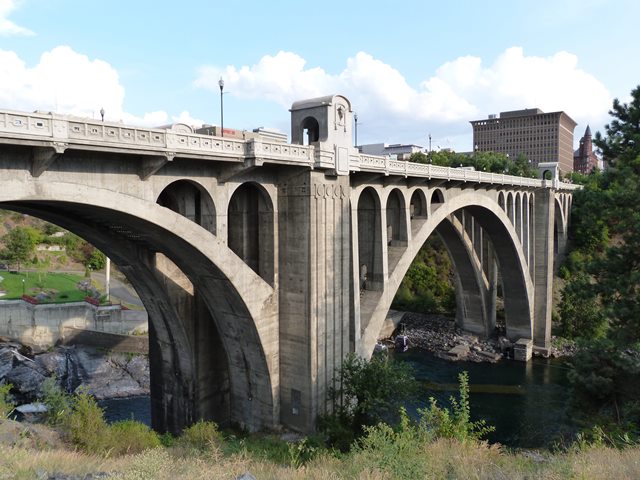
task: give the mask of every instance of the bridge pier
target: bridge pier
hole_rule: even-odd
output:
[[[317,415],[332,411],[327,390],[334,385],[334,374],[349,351],[350,327],[350,247],[349,177],[330,177],[319,171],[306,171],[285,180],[280,184],[278,209],[280,251],[286,253],[280,257],[280,373],[281,423],[297,430],[308,431],[314,428]]]
[[[533,345],[535,349],[546,352],[550,346],[551,338],[551,318],[553,298],[553,276],[554,254],[555,192],[550,189],[541,189],[536,192],[533,236],[534,256],[534,285],[535,289],[534,312]]]

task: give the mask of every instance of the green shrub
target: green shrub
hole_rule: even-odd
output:
[[[292,467],[299,468],[315,458],[318,454],[324,450],[321,444],[308,437],[306,437],[300,441],[288,444],[289,463]]]
[[[15,404],[10,393],[11,387],[12,389],[12,384],[7,384],[3,381],[0,385],[0,419],[4,419],[9,417],[14,410]]]
[[[430,404],[427,408],[418,410],[420,414],[419,430],[424,435],[431,436],[435,439],[442,438],[454,438],[460,441],[478,440],[495,429],[491,426],[487,426],[484,420],[472,422],[470,416],[468,373],[463,372],[458,375],[459,383],[459,399],[450,396],[451,409],[439,407],[433,396],[429,400]]]
[[[363,427],[375,425],[381,422],[392,423],[397,422],[400,406],[417,392],[417,384],[410,366],[406,363],[393,361],[385,355],[375,355],[368,361],[352,353],[345,358],[341,367],[336,373],[336,383],[339,387],[330,389],[330,394],[334,403],[334,413],[318,418],[319,428],[326,437],[328,445],[346,452],[355,437],[357,438],[364,433]]]
[[[204,451],[219,446],[222,442],[222,436],[218,429],[217,425],[213,422],[201,420],[185,429],[177,440],[176,444],[179,446],[195,450]]]
[[[140,422],[132,420],[127,420],[114,423],[109,427],[107,448],[110,454],[114,455],[133,454],[139,453],[143,451],[161,446],[161,440],[157,433],[146,425]]]
[[[387,424],[381,423],[375,426],[365,427],[365,434],[354,447],[351,457],[359,459],[358,463],[367,465],[374,469],[389,474],[389,478],[407,479],[424,478],[429,478],[422,444],[415,428],[409,421],[406,411],[402,407],[401,414],[401,420],[397,429],[394,429]]]
[[[53,425],[60,425],[66,417],[72,412],[73,406],[73,397],[62,390],[58,385],[55,377],[49,377],[42,383],[42,401],[47,407],[47,411],[45,417],[48,424]]]
[[[63,424],[66,431],[72,443],[87,453],[100,454],[104,454],[108,453],[109,446],[109,427],[104,418],[103,411],[97,404],[95,399],[85,391],[79,391],[74,395],[73,400],[72,410],[69,415],[64,417]]]

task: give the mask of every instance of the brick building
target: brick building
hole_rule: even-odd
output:
[[[599,160],[593,151],[592,138],[590,128],[588,125],[583,136],[580,140],[579,148],[574,152],[573,163],[574,171],[584,174],[588,174],[595,168],[599,166]]]
[[[486,119],[471,121],[473,129],[473,143],[475,151],[490,151],[508,154],[512,159],[523,153],[534,165],[545,162],[558,162],[561,173],[573,172],[573,131],[577,123],[563,111],[545,113],[538,108],[501,112],[499,116],[491,115]]]

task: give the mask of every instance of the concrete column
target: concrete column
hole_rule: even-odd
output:
[[[523,216],[522,227],[522,233],[520,237],[522,244],[524,255],[528,265],[530,264],[529,251],[530,246],[529,245],[529,218],[530,214],[529,207],[529,195],[523,195],[522,202],[522,212]]]
[[[533,343],[535,348],[546,349],[550,347],[551,325],[552,297],[553,267],[553,234],[555,209],[554,200],[554,191],[550,189],[539,189],[535,194],[534,229],[536,233],[534,247],[534,259],[535,263],[534,278],[535,295],[534,302],[534,316]]]
[[[488,285],[485,302],[487,323],[488,323],[487,329],[490,335],[494,330],[496,325],[497,286],[498,288],[498,269],[492,244],[487,239],[487,246],[486,261],[487,281]]]
[[[280,183],[278,198],[280,252],[286,253],[279,259],[280,285],[280,340],[281,420],[284,425],[299,431],[311,431],[318,415],[332,410],[328,397],[328,389],[332,386],[335,373],[349,349],[350,342],[351,252],[349,193],[349,177],[327,178],[322,172],[308,171]]]
[[[484,304],[481,265],[476,261],[470,237],[465,234],[465,230],[460,222],[454,216],[451,221],[442,221],[435,230],[442,240],[454,265],[456,281],[456,301],[457,305],[456,322],[462,329],[483,336],[487,335],[487,322],[485,316],[486,309]],[[467,222],[471,222],[471,215],[466,215]]]
[[[166,289],[167,296],[185,329],[189,340],[190,352],[193,358],[195,373],[195,397],[194,414],[196,419],[209,420],[224,426],[229,424],[231,420],[230,389],[230,377],[226,351],[214,321],[201,296],[187,277],[175,264],[162,254],[156,254],[156,275]]]

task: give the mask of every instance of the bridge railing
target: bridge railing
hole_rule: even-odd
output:
[[[121,124],[40,112],[29,113],[10,111],[0,111],[0,133],[13,138],[38,141],[47,140],[66,143],[69,148],[87,146],[101,146],[118,149],[135,150],[151,154],[162,152],[192,156],[219,156],[236,159],[255,156],[267,160],[308,165],[312,163],[314,156],[314,146],[292,145],[253,139],[247,140],[232,138],[216,137],[209,135],[179,132],[158,128],[135,127]]]
[[[359,171],[378,172],[388,175],[402,175],[406,177],[422,177],[457,181],[518,186],[538,188],[545,187],[552,187],[567,190],[579,190],[580,186],[567,183],[554,183],[554,181],[509,175],[508,174],[485,172],[462,168],[455,168],[397,160],[384,156],[360,155]]]
[[[205,160],[219,158],[231,161],[242,161],[247,158],[255,158],[261,161],[306,166],[313,166],[321,152],[312,146],[297,145],[265,141],[261,138],[248,140],[174,131],[160,128],[133,127],[122,124],[41,112],[30,113],[6,110],[0,110],[0,143],[6,143],[5,139],[17,140],[22,143],[46,146],[48,142],[57,148],[89,148],[93,150],[101,147],[108,151],[140,153],[150,155],[175,155]],[[575,190],[580,186],[549,180],[543,180],[477,171],[461,168],[452,168],[404,161],[382,156],[356,154],[350,156],[350,169],[396,175],[492,184],[500,184],[538,188],[554,188],[564,190]]]

